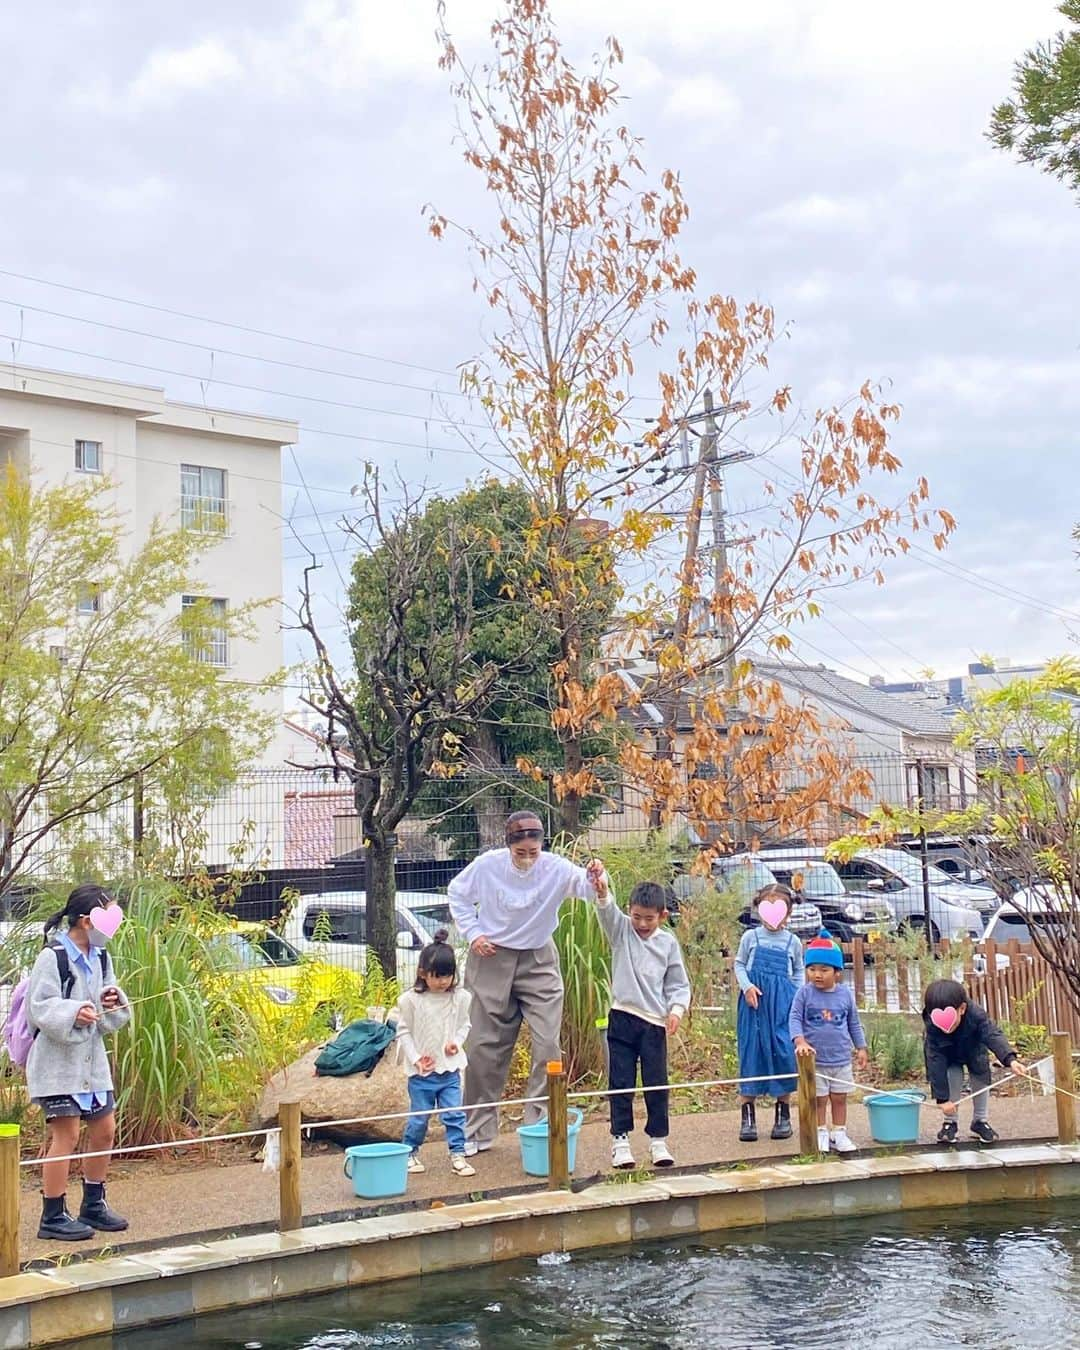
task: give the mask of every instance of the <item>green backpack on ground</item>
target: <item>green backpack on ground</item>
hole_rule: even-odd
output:
[[[315,1061],[315,1073],[320,1076],[348,1076],[360,1073],[370,1075],[395,1037],[395,1027],[373,1020],[361,1019],[351,1023],[342,1030],[337,1037],[325,1046]]]

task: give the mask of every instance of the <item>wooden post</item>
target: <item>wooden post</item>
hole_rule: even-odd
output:
[[[569,1178],[567,1112],[567,1078],[561,1061],[549,1061],[547,1065],[548,1087],[548,1104],[549,1190],[569,1190]]]
[[[863,939],[857,936],[854,940],[852,956],[853,962],[853,981],[856,1006],[861,1009],[865,1004],[865,972]]]
[[[20,1127],[15,1124],[1,1124],[0,1129],[0,1277],[16,1276],[19,1272],[19,1195]]]
[[[301,1177],[301,1105],[299,1101],[281,1101],[279,1105],[278,1118],[280,1138],[279,1202],[280,1208],[279,1231],[284,1232],[302,1228]]]
[[[1071,1038],[1068,1032],[1053,1032],[1052,1040],[1055,1081],[1055,1093],[1059,1143],[1072,1144],[1077,1140],[1076,1116],[1073,1098],[1063,1094],[1073,1092],[1073,1067]]]
[[[796,1056],[798,1073],[797,1103],[799,1128],[800,1154],[806,1156],[818,1154],[816,1074],[815,1056],[811,1054]]]

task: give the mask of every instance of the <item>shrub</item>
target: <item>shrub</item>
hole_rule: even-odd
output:
[[[868,1048],[871,1059],[876,1063],[887,1081],[899,1080],[922,1072],[924,1061],[922,1036],[912,1028],[906,1018],[900,1015],[889,1015],[870,1023],[868,1038]]]

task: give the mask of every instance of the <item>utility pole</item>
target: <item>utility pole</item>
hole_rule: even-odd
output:
[[[723,494],[723,469],[726,465],[747,460],[752,457],[748,451],[735,451],[722,456],[717,453],[718,433],[711,390],[704,391],[705,423],[703,449],[709,472],[710,508],[713,542],[713,607],[716,618],[715,631],[722,648],[723,687],[727,696],[726,702],[730,744],[730,726],[739,716],[734,695],[735,683],[735,627],[731,607],[731,589],[728,573],[726,518]],[[730,805],[733,837],[743,814],[743,796],[734,771],[734,755],[725,757],[724,767]]]
[[[749,452],[741,451],[722,457],[717,454],[718,432],[716,415],[748,410],[749,404],[744,402],[715,406],[711,390],[705,389],[703,397],[704,410],[700,413],[690,413],[680,423],[680,436],[684,472],[689,472],[689,423],[704,420],[687,521],[686,545],[679,575],[679,594],[672,639],[677,647],[684,646],[690,629],[705,493],[709,489],[712,520],[714,565],[714,600],[731,592],[727,582],[727,548],[722,495],[722,466],[751,458]],[[658,761],[672,758],[674,746],[674,727],[678,704],[678,694],[665,701],[663,726],[657,735],[655,757]],[[725,687],[730,690],[734,683],[734,633],[729,606],[714,604],[720,619],[726,650],[724,665]],[[650,829],[658,829],[661,823],[659,806],[654,805],[650,812]]]

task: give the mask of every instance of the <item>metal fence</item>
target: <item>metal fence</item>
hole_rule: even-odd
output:
[[[187,800],[180,809],[160,798],[150,782],[112,798],[107,808],[46,836],[34,849],[20,880],[63,879],[92,872],[116,877],[129,872],[136,855],[156,857],[179,872],[202,866],[213,872],[240,869],[268,875],[278,888],[287,883],[301,890],[340,888],[343,877],[354,885],[363,870],[363,841],[349,781],[329,769],[289,768],[249,771],[217,793]],[[537,812],[552,837],[560,831],[560,809],[549,786],[510,770],[430,780],[396,832],[399,886],[439,890],[453,873],[484,849],[501,844],[506,813],[527,807]],[[734,820],[712,822],[710,831],[677,811],[662,826],[661,837],[689,855],[702,841],[718,837],[745,843],[822,843],[858,828],[876,803],[910,806],[917,800],[920,774],[925,796],[935,805],[964,804],[978,791],[973,767],[958,756],[919,766],[910,756],[883,754],[857,757],[853,763],[869,775],[873,789],[859,801],[823,814],[798,842],[771,838],[767,830]],[[651,838],[648,795],[639,785],[611,777],[602,796],[585,803],[583,845],[600,852],[613,846],[643,844]],[[967,864],[960,841],[935,841],[934,861],[951,857],[955,869]]]

